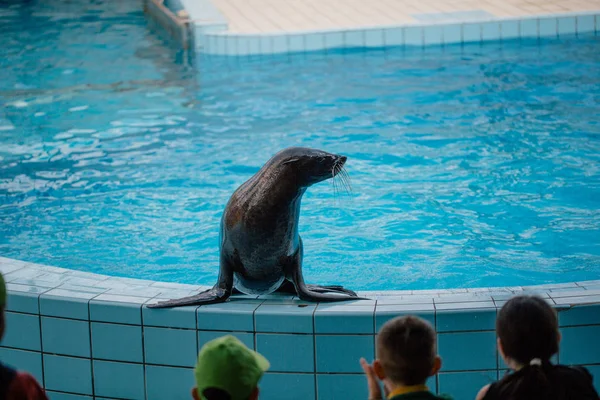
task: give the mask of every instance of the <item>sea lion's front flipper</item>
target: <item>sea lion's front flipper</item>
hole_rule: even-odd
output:
[[[301,238],[299,238],[299,248],[296,253],[286,261],[286,276],[289,281],[292,282],[300,299],[305,301],[316,302],[329,302],[355,300],[366,300],[368,299],[358,297],[356,293],[341,286],[328,286],[306,285],[303,278],[301,269],[303,253],[303,247]]]
[[[233,268],[231,264],[223,254],[221,254],[220,271],[217,284],[211,289],[207,290],[195,295],[182,298],[159,302],[148,306],[148,308],[164,308],[184,306],[195,305],[204,305],[224,302],[231,296],[233,289]]]

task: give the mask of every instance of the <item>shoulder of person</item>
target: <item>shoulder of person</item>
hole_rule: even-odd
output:
[[[17,371],[17,372],[9,389],[9,399],[11,394],[15,395],[15,398],[31,400],[48,400],[48,399],[44,391],[35,378],[29,373],[22,371]]]
[[[476,400],[483,400],[486,396],[489,390],[491,385],[489,384],[481,388],[476,397]]]

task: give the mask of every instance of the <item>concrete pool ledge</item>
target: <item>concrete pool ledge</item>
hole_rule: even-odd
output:
[[[192,369],[198,349],[208,340],[227,333],[233,334],[268,358],[273,366],[262,382],[262,399],[307,399],[366,398],[366,386],[357,361],[360,357],[374,358],[375,334],[385,321],[400,315],[413,314],[428,319],[438,331],[439,351],[446,363],[441,372],[428,383],[435,391],[453,393],[456,399],[472,399],[481,386],[498,378],[506,369],[496,351],[494,327],[497,310],[511,297],[520,293],[537,293],[558,309],[563,339],[558,359],[563,363],[585,365],[595,374],[597,387],[600,381],[600,280],[536,286],[440,290],[419,290],[362,292],[371,300],[321,304],[306,303],[292,296],[279,295],[259,296],[234,296],[228,303],[170,309],[149,309],[146,305],[157,301],[196,293],[202,286],[113,277],[41,265],[0,257],[0,268],[8,284],[7,333],[0,347],[0,360],[29,371],[44,385],[52,399],[89,399],[93,398],[150,399],[186,398],[193,383]],[[282,384],[289,388],[283,395],[279,389]]]
[[[229,56],[244,56],[310,52],[348,48],[421,47],[508,40],[539,38],[557,38],[597,34],[600,29],[600,7],[594,11],[587,11],[499,17],[486,12],[467,12],[429,13],[421,14],[410,22],[339,28],[333,27],[315,30],[290,30],[255,32],[237,32],[229,30],[226,17],[217,11],[218,16],[206,23],[198,21],[191,24],[195,41],[195,50],[201,54]],[[189,0],[183,5],[193,3],[193,7],[187,9],[193,22],[194,16],[213,15],[215,7],[207,0],[196,2]],[[207,11],[203,12],[203,5],[207,5]]]

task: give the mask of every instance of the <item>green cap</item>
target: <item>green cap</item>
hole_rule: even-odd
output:
[[[7,298],[6,290],[6,286],[4,278],[2,273],[0,273],[0,307],[2,307],[6,306],[6,296]]]
[[[201,348],[195,369],[195,374],[198,394],[200,398],[204,390],[208,388],[217,388],[225,391],[231,396],[232,400],[245,400],[249,397],[263,375],[270,365],[266,358],[258,353],[251,350],[235,337],[227,335],[208,342]]]

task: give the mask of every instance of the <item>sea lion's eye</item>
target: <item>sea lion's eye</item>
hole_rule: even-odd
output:
[[[292,163],[294,163],[300,160],[297,158],[293,158],[288,160],[287,160],[283,162],[284,166],[286,164]]]

